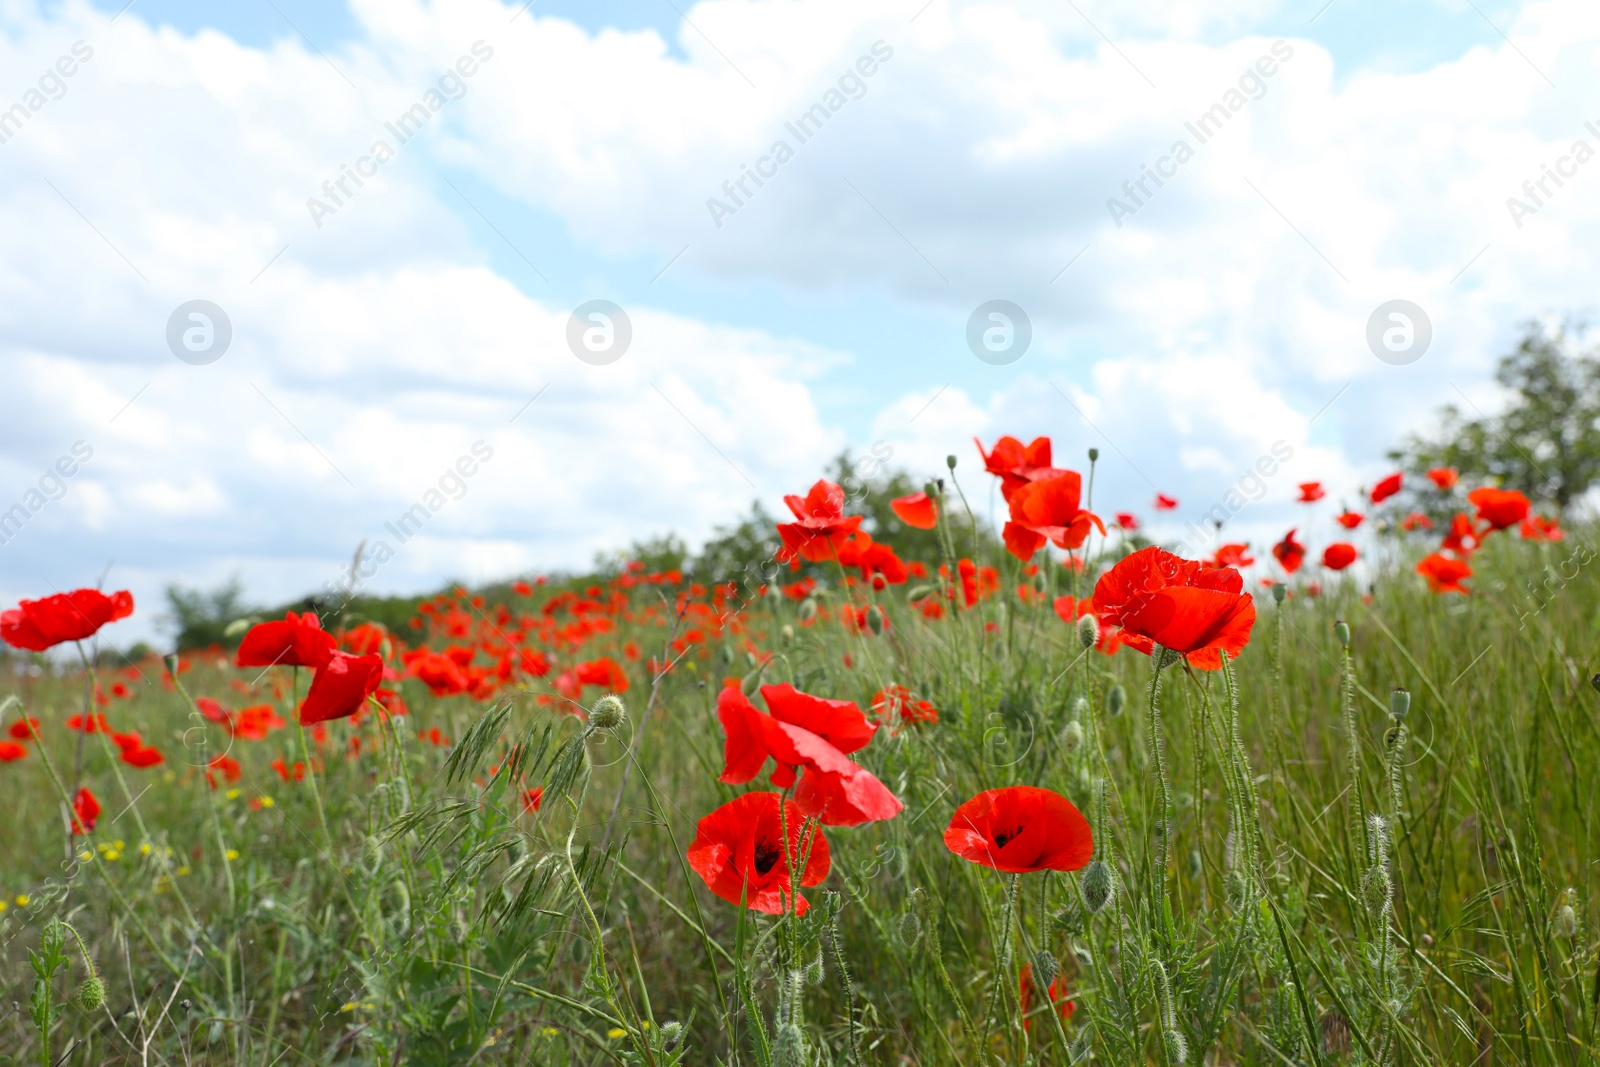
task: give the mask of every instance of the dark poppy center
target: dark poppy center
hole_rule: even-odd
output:
[[[1021,835],[1024,829],[1019,826],[1014,829],[999,831],[994,834],[994,840],[998,848],[1004,848],[1007,843]]]
[[[761,840],[756,843],[754,851],[754,866],[757,874],[763,876],[769,873],[778,861],[781,855],[781,850],[774,844],[765,840]]]

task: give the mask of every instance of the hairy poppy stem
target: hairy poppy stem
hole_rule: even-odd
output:
[[[1163,751],[1161,718],[1159,706],[1160,681],[1167,651],[1157,644],[1152,651],[1153,667],[1148,695],[1147,722],[1149,732],[1148,743],[1155,772],[1157,792],[1157,863],[1151,883],[1153,918],[1160,916],[1164,910],[1165,891],[1170,845],[1170,798]]]

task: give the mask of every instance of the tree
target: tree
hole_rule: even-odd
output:
[[[1515,350],[1500,360],[1495,380],[1511,394],[1501,413],[1468,418],[1453,403],[1441,409],[1439,429],[1433,436],[1414,435],[1389,456],[1419,478],[1430,468],[1454,467],[1468,480],[1497,482],[1505,488],[1519,489],[1531,498],[1553,502],[1563,513],[1600,479],[1600,346],[1588,345],[1587,329],[1581,323],[1553,327],[1531,321]]]
[[[248,614],[250,610],[244,603],[243,586],[238,574],[208,591],[187,588],[176,583],[170,584],[165,588],[170,614],[165,621],[176,627],[175,648],[192,649],[225,644],[224,632],[230,622]]]

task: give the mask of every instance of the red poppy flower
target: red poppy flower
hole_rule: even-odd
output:
[[[95,795],[85,786],[79,790],[75,797],[72,805],[74,814],[73,825],[73,835],[91,833],[95,828],[98,817],[101,813],[101,807]]]
[[[1324,498],[1327,494],[1319,481],[1314,481],[1299,484],[1300,495],[1297,502],[1306,503],[1313,503]]]
[[[215,699],[203,696],[195,699],[195,705],[205,719],[225,725],[232,726],[232,714]]]
[[[1075,871],[1087,865],[1093,854],[1093,838],[1087,819],[1066,797],[1045,788],[1020,785],[983,791],[957,808],[944,836],[945,845],[957,856],[1004,873],[1029,873],[1044,870]]]
[[[804,914],[810,903],[795,891],[791,878],[791,866],[799,867],[801,887],[820,885],[831,869],[828,843],[817,826],[807,821],[794,801],[783,802],[778,793],[758,792],[741,795],[699,820],[696,836],[686,853],[689,865],[718,897],[769,914],[782,914],[791,904],[796,914]]]
[[[845,494],[840,486],[822,479],[817,481],[804,498],[793,495],[784,496],[785,502],[798,521],[794,523],[779,523],[776,528],[783,543],[775,557],[779,563],[789,563],[797,558],[812,562],[830,561],[846,537],[857,530],[864,518],[860,516],[843,516]]]
[[[1335,542],[1325,548],[1322,558],[1322,565],[1331,570],[1340,571],[1351,565],[1357,558],[1357,550],[1352,544],[1341,542]]]
[[[1058,973],[1046,991],[1049,1000],[1056,1008],[1063,1021],[1070,1019],[1075,1010],[1075,1004],[1070,997],[1065,976]],[[1032,1020],[1028,1017],[1031,1011],[1035,994],[1032,963],[1024,963],[1021,971],[1020,986],[1020,1004],[1023,1016],[1025,1030],[1031,1030]]]
[[[1431,590],[1436,593],[1453,592],[1467,595],[1471,591],[1460,583],[1473,574],[1472,569],[1465,561],[1435,553],[1420,561],[1416,567],[1417,572],[1426,579]]]
[[[629,687],[629,681],[623,667],[608,655],[594,660],[577,664],[574,669],[579,684],[604,687],[616,693],[626,692]]]
[[[1209,564],[1214,567],[1228,567],[1241,568],[1251,565],[1256,561],[1248,555],[1248,543],[1233,543],[1220,546]]]
[[[522,801],[524,813],[538,812],[542,806],[543,786],[537,786],[525,790]]]
[[[236,662],[239,667],[265,667],[279,665],[319,668],[326,663],[335,649],[336,641],[333,635],[323,630],[316,615],[310,611],[303,614],[287,611],[285,619],[256,624],[246,634],[238,648]]]
[[[1115,523],[1121,530],[1129,532],[1135,531],[1140,527],[1136,516],[1132,513],[1122,512],[1115,515]]]
[[[303,780],[305,773],[305,764],[301,761],[296,761],[292,766],[288,765],[282,757],[278,757],[272,762],[271,766],[284,782]]]
[[[939,718],[937,709],[927,701],[918,699],[904,686],[891,684],[886,686],[874,695],[872,709],[881,721],[913,724],[936,723]]]
[[[1489,532],[1515,526],[1529,514],[1530,503],[1526,495],[1514,490],[1502,490],[1490,487],[1483,487],[1474,490],[1468,494],[1469,501],[1476,506],[1478,519],[1487,523]]]
[[[387,636],[383,627],[370,622],[361,624],[342,633],[338,639],[340,645],[344,650],[357,654],[380,652]]]
[[[1151,546],[1127,556],[1097,580],[1093,602],[1102,626],[1119,626],[1123,642],[1148,655],[1156,644],[1184,655],[1193,666],[1208,670],[1219,669],[1224,650],[1234,659],[1248,642],[1256,615],[1253,598],[1241,592],[1244,580],[1236,569],[1210,567]]]
[[[1519,528],[1520,535],[1523,539],[1537,541],[1563,541],[1565,536],[1556,519],[1530,515],[1521,521]]]
[[[120,757],[123,762],[141,769],[146,769],[164,763],[164,756],[156,747],[146,744],[137,732],[115,733],[111,737],[121,750]]]
[[[69,729],[89,733],[110,733],[111,729],[104,713],[93,713],[87,720],[83,714],[76,714],[66,719],[66,725]]]
[[[0,762],[11,762],[25,758],[29,752],[26,746],[16,741],[0,741]]]
[[[269,733],[287,726],[286,720],[279,716],[270,704],[261,704],[240,709],[232,725],[233,736],[243,740],[257,741],[265,740]]]
[[[903,804],[871,773],[849,759],[847,754],[863,747],[878,728],[851,702],[825,700],[795,690],[786,684],[761,689],[773,714],[767,714],[754,707],[736,684],[724,688],[718,696],[718,715],[725,732],[725,767],[719,781],[740,785],[758,776],[770,756],[777,764],[770,779],[782,789],[796,785],[796,768],[803,768],[794,798],[805,814],[819,818],[824,824],[849,826],[891,818],[903,810]]]
[[[470,687],[469,681],[458,665],[450,657],[426,648],[420,648],[402,653],[402,660],[408,673],[422,681],[435,696],[448,696],[466,692]]]
[[[1018,439],[1003,435],[996,443],[992,451],[986,453],[980,441],[974,439],[985,464],[986,471],[1002,479],[1001,491],[1003,499],[1009,502],[1014,492],[1029,482],[1062,473],[1052,466],[1050,438],[1041,436],[1025,446]]]
[[[1402,487],[1402,473],[1397,472],[1380,480],[1373,488],[1370,495],[1371,502],[1376,504],[1398,493]]]
[[[1420,529],[1425,530],[1431,530],[1433,526],[1432,520],[1425,514],[1419,512],[1409,514],[1401,521],[1402,530],[1409,532]]]
[[[907,567],[890,546],[874,541],[869,534],[859,531],[847,537],[837,551],[837,561],[844,568],[859,567],[864,579],[871,579],[876,575],[882,575],[886,583],[903,584],[910,575]]]
[[[1063,549],[1076,549],[1083,544],[1092,525],[1105,534],[1105,526],[1098,517],[1080,507],[1081,479],[1077,472],[1065,471],[1045,479],[1028,482],[1016,489],[1009,499],[1010,519],[1004,527],[1003,535],[1008,551],[1026,563],[1048,541]]]
[[[1170,497],[1166,495],[1158,493],[1155,498],[1153,505],[1156,510],[1175,510],[1179,505],[1179,501],[1175,498]]]
[[[21,600],[18,608],[0,613],[0,639],[11,646],[32,651],[44,651],[61,643],[85,639],[93,635],[104,625],[131,615],[134,605],[131,592],[120,591],[108,596],[98,590],[85,588],[66,593],[57,594],[35,601]]]
[[[208,762],[206,773],[208,783],[213,790],[217,788],[220,780],[224,779],[229,783],[235,783],[239,781],[242,769],[238,760],[226,754],[220,754]]]
[[[11,738],[20,741],[27,741],[35,738],[39,724],[37,719],[30,717],[26,717],[10,724],[8,731]]]
[[[1453,517],[1450,528],[1442,542],[1441,547],[1458,555],[1465,556],[1476,550],[1481,544],[1483,535],[1487,530],[1480,531],[1466,515],[1459,513]]]
[[[891,500],[891,507],[898,518],[908,526],[919,529],[932,529],[936,527],[939,511],[938,504],[924,492],[919,492]]]
[[[317,668],[306,697],[300,708],[299,719],[302,726],[350,716],[360,710],[382,681],[383,665],[381,657],[376,654],[357,656],[333,649],[324,665]]]
[[[1455,468],[1436,468],[1426,471],[1427,475],[1437,488],[1442,491],[1448,491],[1458,482],[1459,474]]]
[[[1273,546],[1272,554],[1288,574],[1294,574],[1302,564],[1306,551],[1306,546],[1295,540],[1295,528],[1290,529],[1283,540]]]
[[[1354,529],[1360,525],[1363,520],[1363,515],[1347,511],[1337,516],[1335,521],[1346,529]]]

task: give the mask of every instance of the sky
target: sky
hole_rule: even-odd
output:
[[[1137,514],[1152,534],[1199,554],[1215,546],[1207,516],[1226,515],[1222,537],[1265,547],[1299,521],[1295,483],[1322,480],[1335,508],[1390,471],[1384,454],[1450,402],[1473,414],[1502,404],[1491,373],[1528,319],[1592,314],[1600,201],[1600,7],[1577,0],[1355,0],[1025,4],[952,0],[533,0],[0,1],[0,532],[0,597],[6,604],[88,584],[132,589],[141,610],[109,638],[159,633],[164,586],[212,587],[237,574],[253,603],[278,603],[337,584],[364,544],[363,592],[402,593],[586,565],[599,553],[672,531],[697,544],[759,500],[776,513],[844,448],[931,478],[956,454],[961,482],[983,509],[996,501],[972,440],[1050,435],[1059,465],[1082,468],[1098,447],[1094,509]],[[1175,512],[1152,512],[1157,491],[1181,501]]]

